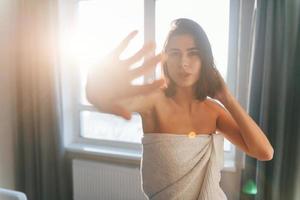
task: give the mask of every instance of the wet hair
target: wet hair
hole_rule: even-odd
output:
[[[207,95],[213,97],[220,88],[221,87],[221,83],[219,79],[217,79],[215,66],[212,52],[210,43],[206,34],[200,25],[194,21],[189,19],[183,18],[174,20],[171,24],[171,29],[168,34],[167,38],[165,42],[163,51],[166,52],[169,45],[170,41],[174,36],[185,35],[190,35],[194,40],[197,49],[199,49],[199,56],[201,60],[201,69],[199,77],[195,85],[195,95],[197,99],[201,101],[206,99]],[[165,91],[166,96],[170,97],[175,95],[176,91],[176,86],[174,82],[169,75],[166,61],[163,65],[163,70],[164,74],[167,79],[167,87]]]

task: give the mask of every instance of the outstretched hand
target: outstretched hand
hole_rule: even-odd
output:
[[[121,99],[149,93],[163,86],[165,83],[163,79],[157,80],[150,84],[138,85],[132,85],[131,81],[140,76],[144,75],[154,69],[156,65],[163,59],[163,55],[159,54],[154,56],[145,61],[142,65],[134,69],[130,69],[130,66],[139,61],[154,49],[154,44],[150,43],[145,45],[130,58],[123,60],[119,58],[122,53],[137,33],[137,31],[133,31],[120,43],[118,47],[105,58],[102,63],[91,71],[88,76],[86,90],[88,100],[101,111],[118,115],[127,119],[131,119],[131,113],[117,102],[121,100]]]

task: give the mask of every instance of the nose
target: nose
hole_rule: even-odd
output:
[[[182,62],[181,65],[184,69],[188,68],[189,64],[189,59],[187,55],[185,54],[183,54],[181,62]]]

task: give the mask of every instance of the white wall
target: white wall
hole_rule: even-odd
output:
[[[14,95],[15,89],[15,82],[13,78],[14,73],[15,59],[15,41],[14,34],[16,33],[15,29],[16,9],[16,0],[0,0],[0,187],[11,189],[15,189],[15,172],[14,141],[15,125],[14,121],[15,119],[15,101]]]

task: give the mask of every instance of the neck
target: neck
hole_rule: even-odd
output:
[[[196,97],[193,87],[176,87],[176,92],[174,97],[173,98],[176,103],[177,104],[185,109],[191,110],[192,108],[192,104],[197,100]]]

